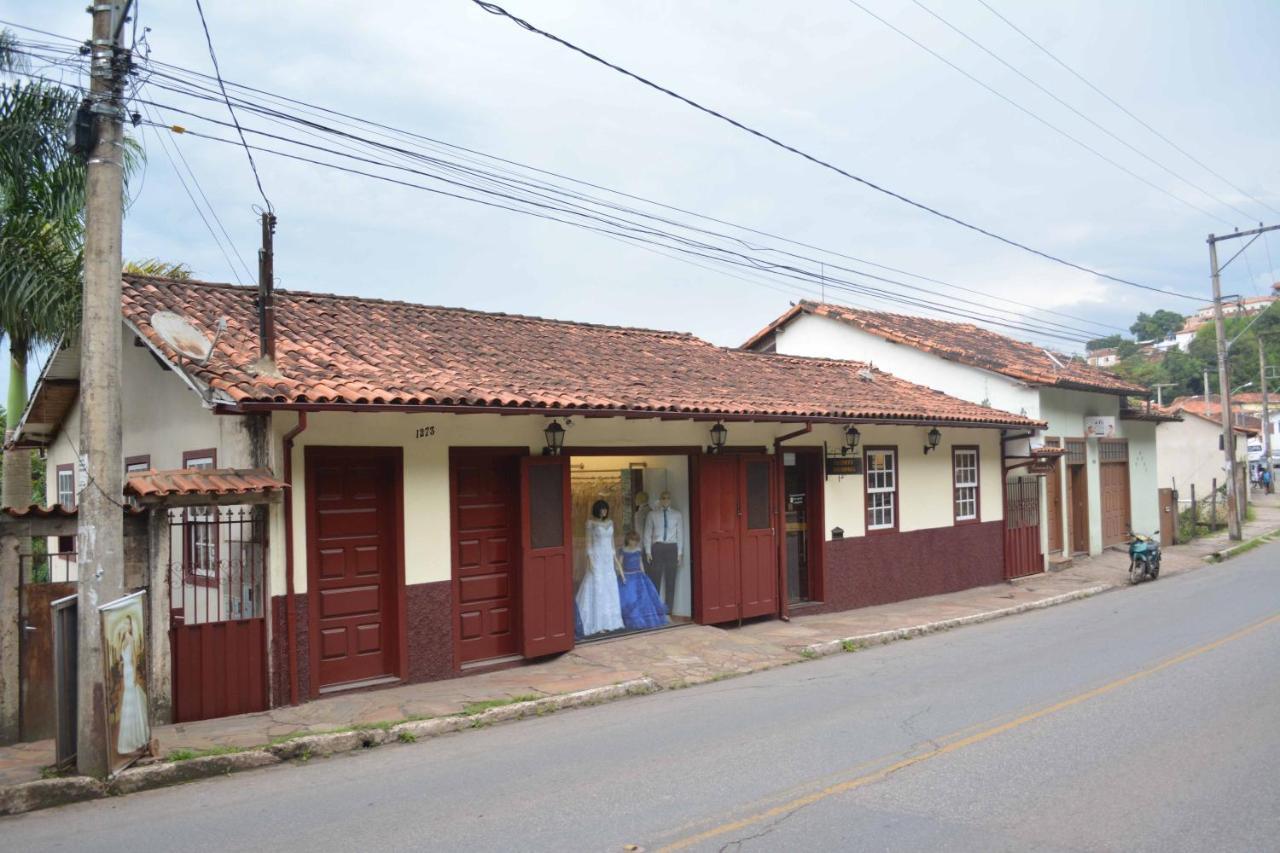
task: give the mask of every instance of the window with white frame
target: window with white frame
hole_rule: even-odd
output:
[[[867,517],[867,530],[883,530],[896,528],[896,451],[892,449],[870,449],[866,450],[865,470]]]
[[[74,464],[65,464],[57,467],[56,472],[57,502],[61,505],[69,508],[76,506],[75,479]]]
[[[184,543],[186,570],[189,579],[206,584],[218,584],[218,521],[215,509],[207,505],[187,508],[184,529]],[[208,469],[216,467],[216,450],[192,451],[183,453],[183,467],[187,469]]]
[[[974,448],[954,448],[953,454],[954,516],[956,521],[978,520],[978,450]]]

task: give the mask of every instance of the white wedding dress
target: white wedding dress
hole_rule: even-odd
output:
[[[127,636],[121,647],[122,691],[116,753],[123,755],[132,753],[149,743],[146,700],[142,687],[138,684],[135,671],[133,639]]]
[[[589,567],[576,594],[576,602],[584,636],[622,629],[624,625],[622,617],[617,578],[614,567],[614,528],[612,520],[589,519],[586,524],[586,551],[589,562]]]

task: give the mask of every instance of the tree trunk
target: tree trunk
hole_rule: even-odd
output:
[[[32,473],[31,450],[6,450],[3,455],[3,477],[0,486],[0,502],[5,507],[26,507],[32,503]],[[9,440],[20,419],[27,400],[27,343],[10,337],[10,366],[9,389],[7,402],[5,440]]]

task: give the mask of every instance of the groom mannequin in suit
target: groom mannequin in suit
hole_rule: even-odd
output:
[[[648,565],[648,574],[655,587],[660,588],[668,613],[673,609],[676,577],[682,560],[683,536],[683,524],[681,512],[671,507],[671,495],[665,490],[660,496],[658,506],[652,509],[645,520],[642,542]]]

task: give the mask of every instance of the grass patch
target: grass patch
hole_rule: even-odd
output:
[[[397,738],[400,743],[415,743],[418,739],[416,735],[409,731],[402,731],[398,733]]]
[[[818,653],[811,648],[806,647],[799,651],[800,656],[805,659],[810,660],[814,659],[818,657]]]
[[[841,643],[841,647],[844,652],[850,653],[859,651],[863,648],[862,644],[852,639],[844,639]]]
[[[200,750],[195,750],[182,748],[171,751],[167,756],[167,760],[175,762],[191,760],[192,759],[239,753],[247,750],[245,747],[226,745],[220,745]]]

